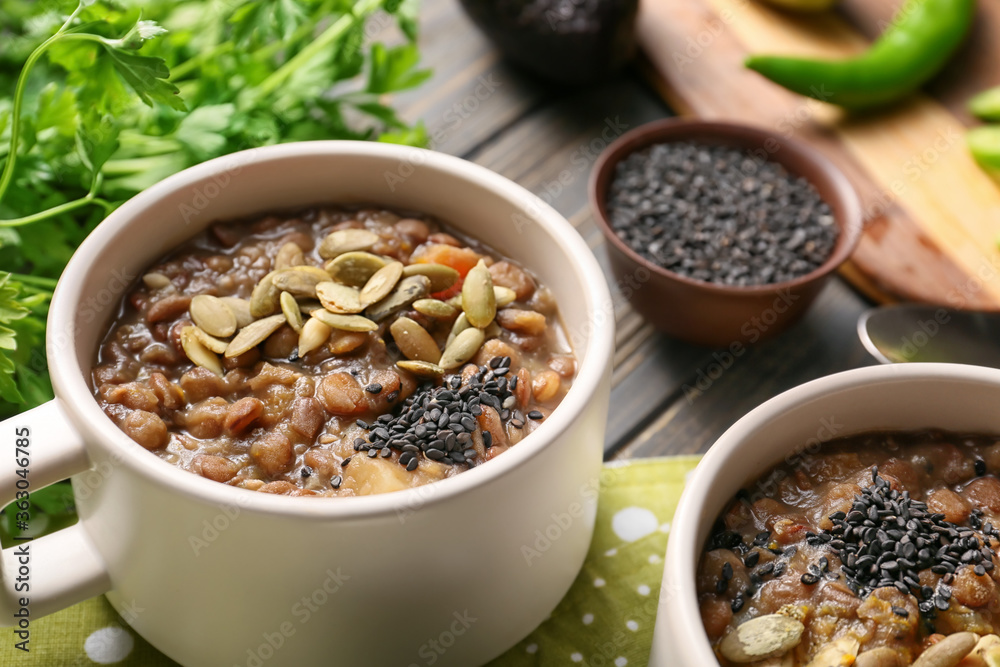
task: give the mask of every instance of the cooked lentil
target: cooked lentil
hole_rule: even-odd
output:
[[[521,441],[560,403],[576,371],[551,293],[526,270],[478,242],[447,232],[433,219],[371,208],[319,207],[303,211],[215,225],[152,267],[127,295],[101,347],[93,372],[94,392],[104,411],[132,438],[167,462],[229,485],[287,495],[349,496],[385,492],[429,483],[481,465]],[[410,322],[399,333],[421,331],[421,355],[442,357],[456,322],[470,307],[479,330],[465,322],[461,342],[445,369],[434,363],[409,361],[393,339],[393,322]],[[418,298],[444,304],[430,316],[413,308]],[[527,317],[546,326],[526,331],[519,323]],[[464,278],[471,270],[476,282],[464,290]],[[516,314],[506,322],[495,318],[509,309]]]

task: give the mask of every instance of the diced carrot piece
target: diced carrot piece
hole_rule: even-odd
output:
[[[461,292],[464,282],[464,278],[460,278],[454,285],[445,290],[435,293],[431,295],[432,298],[444,301],[449,299],[457,295]]]
[[[474,267],[481,258],[479,254],[468,248],[460,248],[443,244],[431,244],[422,246],[415,251],[411,259],[415,263],[436,263],[451,267],[459,272],[460,276],[464,278],[470,269]]]

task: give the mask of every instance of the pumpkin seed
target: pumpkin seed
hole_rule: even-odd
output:
[[[440,318],[447,318],[452,317],[458,312],[456,308],[445,302],[434,299],[422,299],[415,301],[412,305],[413,309],[420,313],[431,317]]]
[[[368,306],[366,315],[374,321],[380,321],[416,300],[427,295],[430,287],[430,281],[426,276],[418,275],[404,278],[398,283],[394,291],[377,303]]]
[[[330,259],[342,254],[353,251],[366,250],[379,241],[380,237],[373,232],[363,229],[345,229],[332,232],[324,238],[319,247],[319,255],[325,259]]]
[[[324,344],[330,336],[332,329],[329,325],[315,318],[311,318],[305,321],[300,333],[298,347],[298,355],[301,357],[318,348]]]
[[[228,342],[212,336],[199,327],[194,325],[192,334],[208,349],[214,353],[219,354],[224,353],[228,346]]]
[[[471,327],[459,333],[451,343],[447,346],[438,363],[440,367],[446,370],[450,370],[458,367],[470,360],[480,348],[485,340],[484,332],[480,329]]]
[[[297,266],[291,268],[279,270],[272,273],[273,284],[277,289],[290,292],[295,296],[312,297],[316,296],[316,285],[322,282],[330,281],[330,275],[321,268],[310,266]]]
[[[284,314],[277,314],[256,321],[241,329],[229,344],[225,352],[227,358],[236,357],[250,350],[265,340],[285,323],[286,319]]]
[[[487,326],[494,318],[496,314],[496,300],[490,273],[484,262],[480,260],[467,274],[462,289],[462,306],[472,326],[481,328]]]
[[[279,270],[304,265],[306,262],[303,251],[300,246],[293,242],[287,242],[279,248],[274,261],[274,270]]]
[[[392,261],[372,275],[370,279],[366,282],[360,294],[360,300],[363,305],[367,306],[377,302],[389,295],[402,276],[403,266],[400,262]]]
[[[220,297],[220,299],[233,313],[236,319],[237,327],[241,328],[251,323],[254,319],[250,309],[250,303],[245,298],[231,297]]]
[[[497,309],[505,307],[516,301],[516,292],[510,288],[494,285],[493,290]],[[453,305],[458,308],[463,307],[462,293],[459,294],[449,299],[446,303]]]
[[[446,371],[436,364],[422,361],[408,360],[401,360],[396,362],[396,366],[411,373],[419,377],[430,378],[435,378],[443,376]]]
[[[407,359],[434,363],[440,359],[441,353],[433,337],[417,322],[407,317],[398,317],[390,327],[390,331],[396,344]]]
[[[781,656],[791,650],[801,642],[804,626],[800,621],[780,614],[771,614],[755,618],[742,624],[726,636],[719,645],[719,649],[723,656],[734,662],[743,663],[753,662]]]
[[[512,289],[502,286],[494,285],[493,288],[497,308],[502,308],[516,301],[516,292]]]
[[[855,638],[846,637],[831,642],[825,645],[820,650],[805,667],[840,667],[853,664],[861,645]]]
[[[311,315],[335,329],[347,331],[362,332],[373,331],[379,327],[376,323],[364,317],[357,315],[336,314],[322,309],[312,311]]]
[[[912,667],[954,667],[975,647],[979,640],[979,636],[971,632],[961,632],[949,635],[923,652],[912,665]]]
[[[361,312],[364,308],[359,299],[359,291],[355,288],[329,281],[316,285],[316,294],[324,308],[334,313],[343,314],[352,314]]]
[[[484,329],[484,333],[487,339],[498,338],[502,332],[501,328],[498,323],[494,320]]]
[[[454,341],[458,334],[467,329],[471,326],[468,321],[466,314],[462,312],[453,324],[452,328],[446,341],[446,349]]]
[[[982,636],[977,644],[966,658],[978,658],[982,662],[986,663],[986,657],[991,653],[996,653],[1000,658],[1000,636],[992,634]]]
[[[307,313],[317,309],[323,308],[322,304],[320,303],[318,299],[306,298],[298,298],[297,302],[302,313]]]
[[[148,289],[157,290],[166,288],[172,285],[172,283],[169,277],[161,273],[155,272],[146,273],[142,278],[143,282]]]
[[[859,655],[854,663],[854,667],[906,667],[902,655],[895,650],[887,647],[880,647],[865,652]]]
[[[301,334],[304,323],[300,308],[294,297],[291,293],[285,291],[280,294],[280,304],[282,312],[285,316],[288,323],[295,332]]]
[[[232,310],[219,298],[211,295],[202,294],[194,297],[190,303],[189,312],[194,323],[210,335],[218,337],[229,337],[236,331],[237,325],[236,317]]]
[[[250,312],[253,317],[258,318],[265,317],[274,313],[279,309],[280,290],[273,284],[274,272],[270,272],[255,286],[250,299]]]
[[[223,376],[223,368],[216,354],[212,352],[199,341],[194,333],[195,327],[190,326],[182,328],[180,338],[182,348],[189,360],[198,366],[205,368],[220,376]]]
[[[337,281],[350,286],[361,287],[379,270],[387,264],[386,260],[376,255],[365,252],[347,252],[326,263],[325,270]]]
[[[405,277],[420,275],[428,277],[431,281],[430,288],[430,292],[434,293],[446,290],[453,286],[458,280],[460,276],[459,272],[453,268],[445,265],[433,263],[415,263],[405,267],[403,273]]]

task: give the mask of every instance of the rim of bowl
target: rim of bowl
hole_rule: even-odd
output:
[[[695,577],[698,559],[704,545],[696,542],[701,524],[716,517],[705,517],[702,507],[710,495],[717,494],[712,484],[724,469],[739,464],[739,460],[733,457],[733,451],[751,434],[767,427],[773,416],[794,408],[821,400],[826,396],[873,383],[882,384],[945,381],[1000,385],[1000,370],[986,367],[934,362],[914,362],[908,363],[862,367],[825,376],[794,387],[766,401],[747,413],[721,435],[708,450],[689,479],[675,513],[664,566],[664,581],[677,585],[679,608],[666,615],[661,601],[658,613],[667,616],[667,631],[654,633],[657,643],[683,636],[696,638],[682,657],[702,660],[715,659],[699,614]],[[659,645],[658,650],[671,649],[670,645]]]
[[[863,229],[862,207],[856,191],[844,173],[820,152],[799,141],[761,127],[726,121],[708,121],[678,118],[665,118],[642,125],[624,134],[607,147],[599,157],[592,171],[588,189],[591,208],[598,225],[606,238],[631,261],[664,278],[706,291],[729,296],[766,294],[811,283],[830,273],[849,258],[860,241]],[[612,228],[606,212],[607,192],[613,179],[613,172],[618,163],[629,154],[653,144],[692,141],[744,149],[751,143],[757,146],[769,140],[777,141],[780,147],[769,159],[782,165],[790,174],[805,178],[819,191],[816,181],[790,165],[779,156],[792,154],[815,167],[816,172],[836,195],[836,201],[823,200],[832,208],[839,206],[843,211],[841,215],[834,214],[840,233],[833,251],[824,263],[810,272],[791,280],[761,285],[745,286],[722,285],[687,277],[660,266],[639,255],[624,242]],[[691,136],[678,136],[686,130]]]
[[[498,458],[457,475],[420,486],[380,494],[330,499],[314,499],[265,494],[229,486],[193,474],[162,460],[133,441],[101,410],[84,375],[77,370],[92,363],[82,364],[74,345],[56,348],[51,334],[46,336],[53,386],[76,431],[80,432],[73,415],[101,436],[96,446],[109,451],[145,479],[178,493],[216,504],[234,504],[264,514],[323,520],[334,518],[361,519],[426,508],[493,482],[533,460],[580,417],[597,393],[614,349],[613,327],[594,327],[580,358],[584,359],[565,398],[536,431]],[[243,165],[264,162],[287,168],[289,159],[322,156],[345,158],[371,157],[399,161],[420,150],[426,160],[420,168],[433,169],[444,177],[493,191],[516,207],[524,209],[518,202],[531,201],[531,211],[524,210],[573,261],[570,268],[574,271],[590,315],[611,308],[612,299],[599,264],[582,237],[563,216],[516,183],[487,168],[450,155],[424,149],[371,142],[334,140],[328,141],[296,142],[252,149],[217,158],[176,173],[141,192],[110,214],[85,240],[71,258],[55,290],[48,320],[48,331],[74,331],[73,305],[79,302],[83,277],[92,271],[96,257],[121,229],[140,220],[145,210],[157,205],[164,196],[232,168],[233,160],[244,160]],[[105,321],[91,326],[108,326]]]

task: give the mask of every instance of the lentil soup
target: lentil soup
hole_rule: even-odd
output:
[[[349,496],[382,493],[431,483],[485,463],[528,436],[562,400],[577,372],[552,293],[526,269],[480,243],[451,232],[427,216],[370,208],[326,206],[251,220],[217,223],[152,267],[125,298],[101,346],[92,376],[95,395],[104,411],[132,439],[167,462],[217,482],[261,492],[302,496]]]
[[[716,523],[701,560],[696,581],[702,619],[719,661],[725,667],[739,664],[780,665],[784,667],[846,665],[861,667],[984,667],[1000,659],[1000,562],[997,557],[1000,535],[1000,437],[923,431],[900,433],[871,433],[830,441],[817,455],[805,455],[794,465],[782,464],[740,491]]]

